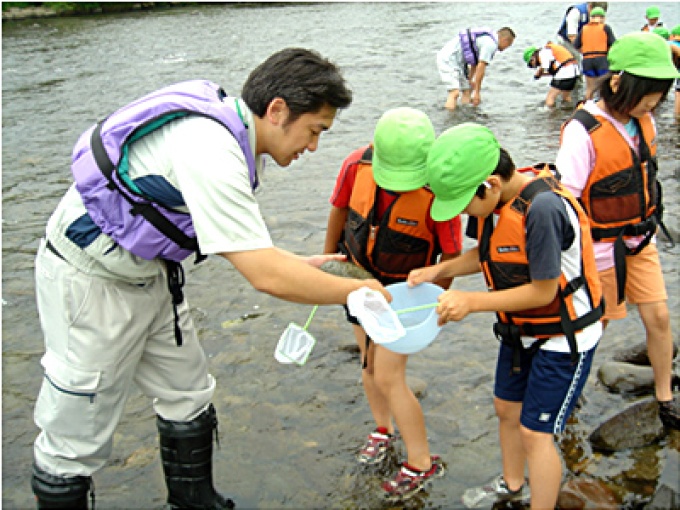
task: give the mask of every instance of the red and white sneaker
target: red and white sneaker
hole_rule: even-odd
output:
[[[388,449],[397,438],[392,434],[387,433],[387,429],[384,427],[379,427],[370,434],[364,446],[358,455],[357,459],[360,463],[372,465],[382,462],[386,457]]]
[[[445,467],[440,457],[434,454],[431,458],[432,465],[428,471],[418,471],[403,463],[401,468],[394,479],[383,483],[382,488],[385,494],[385,498],[390,501],[410,499],[424,487],[424,485],[434,478],[438,478],[443,476],[445,472]]]

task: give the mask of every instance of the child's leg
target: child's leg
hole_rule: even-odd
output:
[[[673,340],[672,336],[665,284],[656,245],[650,244],[642,250],[639,254],[626,257],[627,276],[626,285],[626,296],[629,304],[637,304],[641,319],[645,328],[648,354],[654,373],[656,398],[660,401],[667,401],[673,398],[671,388]]]
[[[520,419],[522,440],[527,456],[531,494],[531,510],[553,509],[556,505],[562,478],[562,460],[554,441],[554,435],[562,433],[589,376],[596,347],[591,350],[579,353],[577,363],[572,363],[570,353],[548,351],[540,349],[534,354],[532,362]]]
[[[549,107],[554,107],[555,105],[556,99],[559,94],[560,94],[560,90],[556,88],[552,87],[551,87],[548,92],[545,101],[545,105]]]
[[[592,99],[594,93],[595,87],[596,78],[591,77],[589,76],[585,76],[586,84],[586,88],[585,99],[587,100]]]
[[[522,438],[520,432],[520,417],[522,406],[522,402],[513,402],[494,397],[494,405],[499,421],[499,438],[502,456],[503,470],[503,477],[509,489],[514,491],[519,489],[524,482],[524,474],[526,454],[522,442]]]
[[[377,427],[385,427],[390,434],[394,434],[394,427],[391,419],[391,415],[387,398],[379,389],[376,385],[374,365],[375,353],[375,344],[371,342],[368,349],[368,357],[366,347],[366,332],[359,326],[353,325],[353,331],[361,354],[360,358],[363,367],[364,359],[367,363],[367,367],[362,369],[362,381],[367,400]]]
[[[646,331],[647,351],[654,375],[656,399],[660,401],[667,401],[673,398],[671,389],[673,344],[668,307],[666,300],[654,303],[638,303],[638,310]]]
[[[408,359],[407,355],[395,353],[379,345],[375,345],[375,384],[386,397],[389,404],[389,408],[396,423],[401,437],[407,450],[407,463],[413,468],[425,471],[431,467],[431,460],[423,414],[420,404],[406,382],[406,364]]]
[[[562,478],[562,465],[561,458],[555,445],[552,433],[534,431],[522,426],[521,431],[522,441],[526,450],[531,491],[531,510],[538,510],[553,509],[556,505]]]

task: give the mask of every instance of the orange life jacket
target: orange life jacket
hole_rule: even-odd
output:
[[[563,67],[566,65],[576,64],[576,60],[572,54],[563,46],[552,42],[548,42],[545,47],[551,50],[555,59],[550,65],[549,74],[554,75]]]
[[[430,207],[435,195],[426,187],[407,192],[395,193],[397,197],[384,213],[382,218],[377,218],[377,197],[380,189],[374,181],[371,160],[372,152],[370,147],[364,154],[357,170],[356,177],[349,203],[349,210],[343,237],[342,247],[352,261],[372,273],[385,284],[405,280],[412,269],[434,264],[441,250],[434,231],[429,228],[428,223]]]
[[[651,114],[647,114],[638,120],[632,119],[638,124],[639,138],[639,157],[614,126],[604,116],[595,116],[580,107],[562,126],[562,133],[568,121],[577,120],[586,128],[591,138],[595,153],[595,163],[581,196],[580,201],[590,219],[592,236],[595,241],[613,242],[619,302],[623,301],[626,277],[625,255],[637,255],[651,240],[661,220],[660,184],[657,180],[656,137]],[[642,242],[634,249],[627,248],[624,240],[644,235]]]
[[[543,192],[552,192],[565,199],[577,214],[580,228],[581,275],[570,281],[562,274],[559,281],[559,288],[552,302],[542,307],[516,312],[497,312],[498,323],[494,327],[495,334],[517,351],[522,348],[521,335],[531,336],[540,339],[531,347],[536,350],[550,337],[565,335],[569,344],[573,360],[577,360],[578,352],[575,334],[601,319],[603,308],[602,291],[594,255],[588,217],[572,194],[560,185],[555,167],[541,164],[516,171],[524,173],[531,172],[537,176],[523,188],[519,194],[500,209],[497,223],[494,228],[492,215],[478,225],[478,247],[482,270],[488,286],[495,291],[516,287],[531,282],[526,251],[526,216],[536,195]],[[584,287],[590,299],[591,310],[580,317],[574,308],[573,293]],[[518,357],[513,366],[518,370]]]
[[[602,23],[590,22],[581,30],[581,52],[584,59],[599,57],[606,57],[608,51],[607,34]]]
[[[655,213],[658,201],[656,152],[657,148],[655,131],[650,113],[639,119],[639,157],[613,125],[603,116],[594,116],[581,107],[565,123],[562,128],[573,119],[581,122],[589,133],[595,152],[595,163],[581,196],[580,200],[590,219],[593,238],[598,241],[614,242],[622,233],[624,239],[656,232]]]

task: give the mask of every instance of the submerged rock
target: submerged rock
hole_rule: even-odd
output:
[[[620,504],[611,488],[608,487],[603,481],[587,476],[579,476],[566,481],[561,488],[558,496],[557,507],[561,510],[581,510],[586,509],[609,510],[616,510],[620,508]]]
[[[621,350],[614,355],[612,359],[615,361],[620,362],[629,363],[637,365],[643,365],[650,366],[650,363],[647,350],[647,345],[644,341],[629,348]],[[679,349],[674,343],[673,348],[673,358],[675,358]]]
[[[649,366],[643,366],[626,362],[614,361],[607,361],[602,364],[598,370],[598,378],[611,392],[636,394],[651,393],[654,387],[654,380],[653,369]]]
[[[616,451],[645,446],[656,442],[664,433],[663,425],[658,417],[658,405],[655,398],[651,397],[634,403],[615,415],[607,419],[590,434],[589,439],[594,449],[605,451]]]
[[[375,277],[368,271],[350,262],[342,261],[336,261],[332,260],[326,262],[320,266],[320,269],[333,275],[347,278],[366,279],[374,279]]]

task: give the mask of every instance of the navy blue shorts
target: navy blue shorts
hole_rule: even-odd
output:
[[[598,57],[594,58],[583,59],[582,64],[582,71],[584,75],[588,77],[595,78],[605,75],[609,72],[609,66],[608,61],[606,57]]]
[[[512,349],[505,344],[501,344],[496,369],[494,395],[500,399],[513,402],[522,402],[520,423],[530,430],[555,434],[562,432],[588,378],[596,348],[580,353],[577,362],[572,364],[570,354],[539,349],[534,355],[524,350],[521,355],[521,373],[512,373]]]

